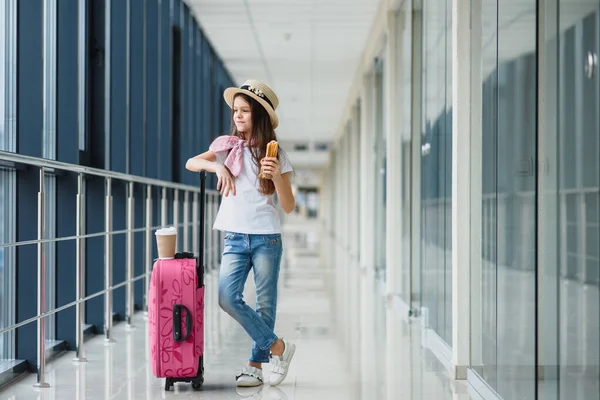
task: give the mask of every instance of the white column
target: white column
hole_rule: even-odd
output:
[[[463,0],[452,0],[452,102],[453,110],[452,177],[452,332],[452,367],[451,376],[455,379],[466,379],[469,362],[470,287],[471,231],[471,119],[470,110],[471,104],[470,3]]]
[[[362,381],[368,381],[376,370],[373,364],[375,349],[373,332],[374,326],[374,275],[375,239],[374,222],[375,216],[374,207],[375,175],[373,158],[374,150],[373,145],[375,136],[374,131],[374,80],[373,69],[364,75],[363,86],[361,93],[361,120],[360,129],[361,175],[360,206],[361,211],[360,274],[359,278],[360,296],[360,344],[359,352],[360,356],[360,372]],[[362,385],[363,397],[368,398],[368,385]]]
[[[331,164],[329,163],[321,173],[319,193],[320,194],[319,199],[320,201],[318,214],[321,225],[320,256],[321,265],[325,268],[329,268],[329,257],[330,249],[328,237],[328,233],[330,229],[331,214],[330,213],[330,201],[329,199],[330,191],[329,187],[331,183],[329,178],[330,174]]]
[[[354,125],[355,109],[352,107],[349,118],[349,124],[346,133],[347,138],[346,145],[347,163],[346,161],[347,175],[347,196],[346,201],[348,208],[347,221],[348,219],[347,262],[348,277],[347,286],[348,299],[347,308],[348,316],[349,348],[357,349],[359,345],[359,337],[357,330],[360,322],[357,310],[360,305],[358,301],[358,291],[356,288],[357,278],[356,257],[357,251],[355,238],[358,234],[356,224],[357,215],[356,208],[358,202],[356,198],[357,194],[356,181],[357,183],[356,168],[358,162],[355,152],[355,129]],[[349,367],[351,374],[351,379],[358,376],[358,365],[359,355],[357,351],[349,353],[348,357]]]
[[[412,201],[411,220],[412,253],[411,255],[412,261],[411,270],[412,268],[411,297],[410,307],[413,308],[414,303],[412,300],[413,296],[418,297],[421,291],[421,205],[421,123],[422,101],[422,48],[423,44],[422,35],[422,10],[415,9],[413,13],[412,28],[411,32],[413,48],[411,52],[412,57],[411,114],[411,156],[412,154],[411,165],[412,180],[411,195]]]
[[[387,139],[386,155],[387,159],[386,190],[387,195],[386,207],[386,291],[388,295],[401,292],[400,280],[402,275],[400,271],[402,260],[401,234],[402,230],[401,209],[398,205],[402,200],[401,194],[402,188],[402,141],[400,129],[401,113],[402,108],[400,91],[401,75],[398,61],[402,53],[400,46],[402,42],[398,36],[401,29],[398,25],[402,18],[398,18],[395,11],[389,10],[387,17],[387,34],[385,68],[387,72],[387,84],[385,88],[385,95]]]
[[[360,122],[360,107],[354,105],[352,113],[352,178],[353,216],[352,232],[354,232],[353,236],[352,249],[353,261],[356,267],[360,265],[358,257],[360,252],[360,221],[361,211],[360,207],[361,185],[359,180],[361,179],[361,161],[360,138],[361,131]]]
[[[340,158],[339,162],[341,186],[340,194],[341,198],[337,206],[340,211],[340,229],[339,234],[340,263],[339,267],[343,278],[342,284],[344,294],[342,306],[342,310],[344,318],[344,335],[345,339],[344,343],[348,349],[351,344],[351,315],[353,310],[349,307],[351,295],[350,291],[349,274],[349,267],[347,246],[349,233],[348,232],[348,137],[347,130],[345,127],[340,142]]]
[[[374,124],[373,101],[374,79],[373,72],[369,71],[364,77],[361,101],[361,109],[362,111],[360,133],[361,149],[361,169],[360,173],[361,179],[360,205],[361,211],[361,233],[360,267],[367,269],[368,273],[373,273],[374,265],[375,248],[374,237],[374,220],[375,216],[374,209],[374,192],[375,188],[374,184],[373,157]]]

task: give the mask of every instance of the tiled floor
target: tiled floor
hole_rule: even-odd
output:
[[[310,241],[294,239],[296,235],[287,235],[287,259],[282,268],[279,311],[276,330],[278,334],[295,341],[298,349],[286,381],[278,388],[265,387],[238,393],[233,377],[249,355],[251,341],[234,321],[218,309],[215,296],[216,274],[207,277],[205,387],[196,393],[186,384],[177,385],[174,392],[164,393],[163,381],[153,377],[148,359],[148,337],[144,316],[140,313],[135,319],[136,329],[128,331],[122,323],[114,327],[116,343],[106,346],[100,336],[86,343],[88,363],[77,365],[72,362],[73,353],[66,354],[48,365],[47,380],[52,387],[39,391],[33,388],[35,376],[30,376],[0,393],[0,400],[43,399],[162,399],[182,397],[204,399],[304,399],[309,400],[332,399],[364,400],[393,399],[469,399],[465,383],[450,380],[434,357],[420,346],[420,334],[416,327],[399,320],[396,311],[386,310],[383,298],[378,291],[379,285],[362,278],[362,293],[373,298],[363,298],[372,310],[369,321],[354,319],[340,321],[339,304],[335,304],[335,270],[321,266],[316,248],[310,248]],[[248,281],[246,299],[252,304],[252,284]],[[356,348],[356,342],[363,344],[361,349]]]

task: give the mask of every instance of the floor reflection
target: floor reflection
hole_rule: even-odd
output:
[[[286,234],[286,258],[282,270],[277,326],[279,334],[296,342],[298,349],[287,379],[280,387],[274,388],[268,386],[252,389],[237,389],[234,384],[234,375],[249,357],[251,342],[243,330],[230,318],[218,309],[216,298],[216,274],[206,277],[206,382],[202,391],[194,392],[189,385],[181,384],[168,394],[163,391],[163,381],[153,377],[148,359],[148,334],[143,314],[137,314],[134,321],[136,328],[128,332],[123,324],[116,324],[114,336],[117,343],[106,346],[100,336],[86,343],[88,364],[72,363],[73,354],[67,354],[48,365],[48,378],[51,388],[38,392],[32,386],[35,380],[33,375],[0,393],[0,399],[20,400],[25,399],[164,399],[181,397],[200,399],[303,399],[312,400],[344,398],[349,400],[446,399],[469,399],[465,385],[449,379],[442,366],[421,344],[417,323],[401,321],[397,312],[388,307],[380,285],[374,278],[355,267],[349,259],[332,263],[330,255],[320,253],[323,242],[313,233],[318,231],[317,225],[288,226],[290,233]],[[249,284],[244,297],[251,305],[254,301],[253,286]],[[297,232],[313,232],[307,236]]]

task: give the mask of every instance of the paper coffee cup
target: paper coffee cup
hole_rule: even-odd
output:
[[[173,259],[176,253],[177,231],[175,227],[158,229],[155,233],[158,250],[158,259]]]

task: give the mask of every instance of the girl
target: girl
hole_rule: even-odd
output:
[[[218,178],[217,190],[224,196],[213,228],[225,232],[224,248],[220,270],[218,295],[220,307],[241,324],[254,342],[248,364],[236,377],[236,386],[258,386],[263,383],[262,364],[271,361],[272,367],[270,382],[272,386],[280,384],[285,378],[295,351],[295,345],[276,336],[273,331],[275,323],[277,299],[277,287],[282,251],[282,245],[279,215],[273,201],[273,195],[276,191],[280,205],[286,213],[291,213],[296,205],[290,182],[291,164],[283,151],[276,157],[265,157],[267,143],[277,138],[274,130],[279,123],[275,111],[278,105],[278,98],[268,85],[258,81],[250,80],[239,88],[227,88],[224,93],[225,100],[232,110],[231,135],[218,137],[210,146],[208,151],[188,160],[186,168],[191,171],[205,170],[216,174]],[[256,287],[256,311],[249,307],[243,300],[243,291],[246,280],[252,268]],[[272,175],[272,179],[259,179],[258,174],[261,170]]]

